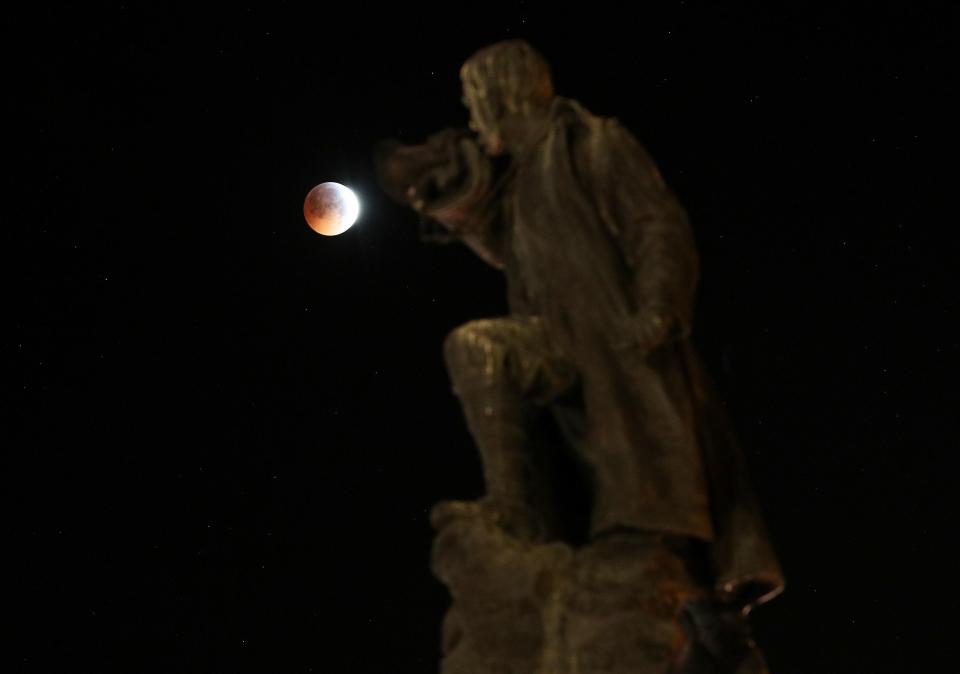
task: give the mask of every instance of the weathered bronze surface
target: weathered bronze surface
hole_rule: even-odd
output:
[[[766,672],[747,634],[745,617],[751,608],[782,591],[782,576],[759,515],[739,448],[689,338],[699,262],[686,214],[643,147],[618,120],[594,116],[575,101],[555,95],[546,61],[524,41],[508,41],[482,49],[460,71],[471,129],[444,129],[419,146],[385,142],[375,159],[383,189],[445,233],[438,239],[461,241],[506,275],[510,315],[473,321],[453,330],[443,345],[448,371],[482,460],[487,494],[480,502],[445,502],[434,509],[434,570],[454,597],[443,637],[444,674],[526,673]],[[586,516],[578,516],[575,485],[583,485]]]

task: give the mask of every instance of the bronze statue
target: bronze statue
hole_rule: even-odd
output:
[[[434,508],[434,571],[450,588],[454,602],[444,627],[444,673],[761,672],[766,668],[746,633],[745,614],[783,589],[780,569],[766,537],[738,447],[689,338],[699,261],[686,215],[643,147],[617,119],[597,117],[573,100],[555,94],[547,61],[527,43],[512,39],[480,50],[461,67],[464,101],[470,113],[470,129],[444,129],[421,145],[382,144],[375,157],[381,184],[392,197],[416,209],[425,221],[438,224],[444,239],[461,241],[506,275],[510,316],[476,320],[454,329],[443,346],[449,374],[482,460],[487,495],[478,502],[446,502]],[[562,455],[588,488],[589,530],[578,540],[565,501]]]

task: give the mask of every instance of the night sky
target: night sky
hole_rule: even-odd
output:
[[[957,14],[944,2],[673,2],[546,9],[523,4],[433,7],[272,3],[175,8],[161,3],[101,3],[94,9],[50,6],[5,18],[5,158],[14,175],[4,219],[5,298],[3,439],[4,543],[5,672],[416,673],[436,671],[446,591],[429,573],[429,507],[439,500],[480,495],[480,468],[443,366],[441,340],[463,321],[506,313],[503,278],[464,248],[421,243],[416,216],[378,191],[371,162],[373,144],[386,137],[414,143],[445,126],[465,124],[457,68],[476,49],[504,38],[523,37],[548,56],[559,93],[622,121],[649,150],[690,214],[703,263],[694,335],[739,432],[788,582],[786,594],[753,613],[756,636],[775,674],[949,671],[956,654],[955,493],[957,489],[957,293],[955,285],[956,154],[947,148],[948,103],[956,87]],[[361,220],[340,237],[318,237],[304,223],[301,204],[309,188],[329,180],[350,185],[361,199]]]

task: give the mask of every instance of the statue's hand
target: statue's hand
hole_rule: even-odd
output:
[[[676,320],[672,316],[657,312],[648,311],[633,315],[627,322],[620,343],[616,345],[621,350],[633,351],[638,350],[642,355],[646,355],[668,341],[675,332]]]

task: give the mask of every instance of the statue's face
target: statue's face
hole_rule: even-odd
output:
[[[503,154],[505,150],[503,138],[489,101],[480,90],[465,81],[463,89],[463,101],[470,113],[469,127],[477,133],[479,142],[488,154],[494,156]]]

